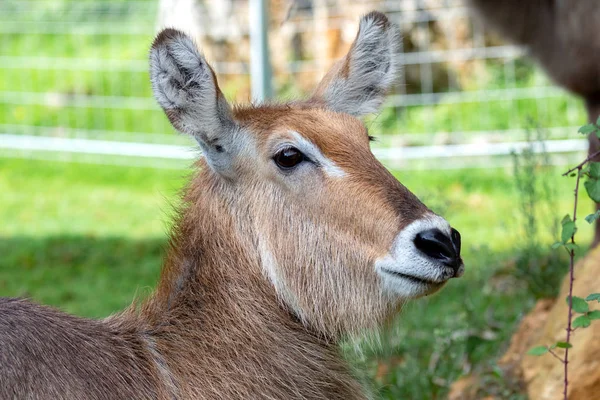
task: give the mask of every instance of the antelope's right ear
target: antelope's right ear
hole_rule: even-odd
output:
[[[383,14],[379,12],[371,12],[361,19],[357,35],[347,55],[332,67],[319,84],[312,98],[324,103],[334,111],[347,113],[356,116],[363,116],[377,111],[385,99],[385,95],[394,83],[398,68],[396,58],[399,48],[400,41],[398,28]]]
[[[233,149],[233,138],[236,128],[230,107],[218,86],[215,73],[198,50],[193,40],[182,32],[172,29],[162,30],[154,41],[150,53],[150,76],[154,96],[172,124],[179,131],[193,136],[200,145],[211,167],[222,172],[231,165],[231,153]]]

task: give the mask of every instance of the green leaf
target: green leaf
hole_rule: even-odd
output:
[[[583,174],[587,174],[589,172],[590,168],[589,162],[588,164],[587,164],[583,167],[581,168],[580,173]]]
[[[575,296],[573,296],[572,301],[572,308],[575,312],[580,313],[586,313],[589,311],[589,307],[586,301],[582,298]],[[568,297],[567,295],[566,300],[567,305],[569,305],[569,295]]]
[[[578,132],[582,134],[588,134],[596,131],[597,129],[596,125],[592,123],[593,124],[588,124],[583,126],[579,128]]]
[[[556,347],[565,349],[567,348],[571,348],[573,347],[572,344],[564,342],[557,342],[556,345]]]
[[[527,353],[527,354],[531,355],[540,356],[548,352],[550,350],[545,346],[538,346],[530,349]]]
[[[591,177],[596,178],[600,178],[600,162],[591,162],[589,165],[589,170],[588,172]]]
[[[589,295],[588,295],[585,300],[587,301],[591,301],[595,300],[599,302],[600,304],[600,293],[594,293]]]
[[[552,249],[556,249],[564,245],[563,244],[562,242],[555,242],[551,247]]]
[[[589,178],[584,184],[584,186],[590,198],[596,202],[600,202],[600,180],[592,178]]]
[[[573,310],[579,313],[587,313],[589,310],[589,306],[587,302],[582,298],[580,297],[574,296],[572,300],[573,308]]]
[[[577,244],[573,243],[567,243],[564,245],[566,249],[570,251],[573,250],[577,250],[579,248]]]
[[[586,314],[589,319],[591,320],[595,320],[600,319],[600,310],[594,310],[596,311],[591,311]]]
[[[586,328],[590,326],[591,322],[590,318],[586,315],[582,315],[578,317],[573,321],[572,326],[573,329],[578,328]]]
[[[565,243],[574,235],[577,229],[574,221],[567,221],[562,225],[562,229],[561,238],[562,242]]]
[[[600,116],[599,116],[596,122],[596,125],[600,126]]]
[[[563,225],[568,222],[571,221],[571,218],[569,214],[566,214],[561,221],[561,225]]]
[[[599,217],[600,219],[600,211],[596,211],[596,212],[585,217],[585,220],[590,224],[591,224],[597,220]]]

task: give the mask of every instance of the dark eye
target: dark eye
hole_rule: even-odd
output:
[[[305,160],[304,155],[298,149],[291,147],[284,149],[280,151],[275,155],[273,159],[279,168],[283,170],[288,170],[293,168]]]

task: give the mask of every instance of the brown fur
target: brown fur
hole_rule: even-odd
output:
[[[597,30],[600,25],[600,5],[597,0],[469,0],[487,24],[515,43],[526,47],[531,55],[559,85],[582,97],[586,103],[589,121],[594,123],[600,115],[600,37]],[[589,135],[590,144],[589,155],[600,149],[600,140],[594,135]],[[600,242],[600,224],[596,223],[593,247]],[[600,161],[600,156],[594,160]]]
[[[82,399],[86,398],[109,399],[155,398],[165,393],[165,387],[158,380],[155,365],[144,341],[145,327],[126,319],[115,319],[111,321],[94,321],[71,316],[50,308],[33,304],[23,300],[0,298],[0,399],[58,399],[63,398]]]

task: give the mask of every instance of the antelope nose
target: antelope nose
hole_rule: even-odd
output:
[[[439,261],[448,266],[454,271],[454,276],[457,276],[462,263],[460,256],[461,240],[460,233],[456,230],[452,228],[450,237],[443,233],[438,229],[433,229],[422,232],[416,235],[414,241],[416,248],[429,257]]]

